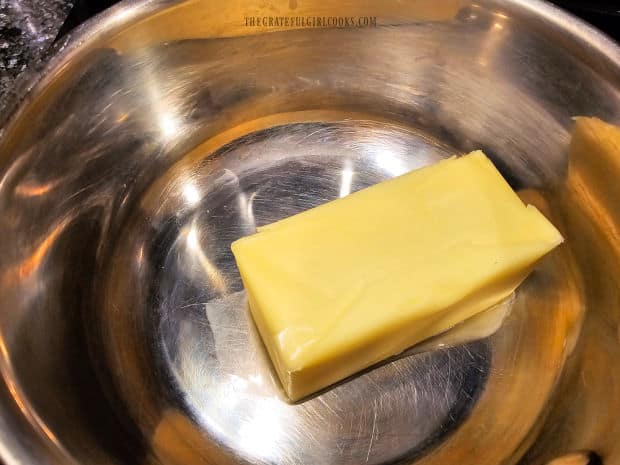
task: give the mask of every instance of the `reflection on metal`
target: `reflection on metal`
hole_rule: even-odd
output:
[[[183,189],[183,193],[185,200],[188,205],[193,207],[200,203],[201,197],[200,193],[198,189],[195,184],[189,181],[184,184]]]
[[[564,455],[550,461],[545,465],[602,465],[602,462],[600,456],[594,452],[588,451],[586,452],[576,452]]]
[[[191,258],[189,260],[195,259],[203,270],[207,281],[204,284],[212,288],[219,294],[225,294],[227,290],[226,280],[222,274],[214,264],[209,260],[201,245],[197,224],[191,224],[188,230],[182,232],[185,236],[188,251]]]
[[[342,170],[339,197],[345,197],[351,193],[351,189],[354,172],[351,167],[345,166]]]

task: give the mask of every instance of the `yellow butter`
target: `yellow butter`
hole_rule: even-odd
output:
[[[506,298],[523,280],[537,260],[562,242],[562,236],[535,207],[526,207],[482,152],[475,152],[469,155],[444,161],[409,173],[264,227],[258,233],[233,242],[232,247],[249,300],[251,312],[289,399],[297,400],[332,384],[447,329]]]

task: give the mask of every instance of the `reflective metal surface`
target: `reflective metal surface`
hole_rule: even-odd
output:
[[[620,463],[617,413],[620,406],[620,323],[617,233],[618,160],[603,160],[606,170],[591,170],[587,155],[567,170],[572,115],[585,114],[620,123],[620,52],[616,46],[577,21],[542,3],[522,1],[346,1],[332,7],[316,0],[217,3],[193,0],[174,2],[129,2],[116,7],[78,31],[66,44],[2,131],[0,156],[0,457],[8,464],[336,464],[385,463],[460,464],[540,463],[597,457],[610,464]],[[566,238],[566,244],[544,260],[511,300],[493,312],[299,404],[286,403],[248,313],[229,243],[257,227],[447,156],[482,147],[521,196],[547,213]],[[377,28],[246,28],[245,16],[377,16]]]

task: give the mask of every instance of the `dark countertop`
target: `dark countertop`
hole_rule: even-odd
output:
[[[15,79],[31,65],[39,61],[54,40],[73,6],[73,0],[0,0],[0,100],[10,89]]]

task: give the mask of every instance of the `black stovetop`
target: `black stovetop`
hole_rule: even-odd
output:
[[[551,0],[551,1],[576,15],[595,26],[620,42],[620,0]]]

